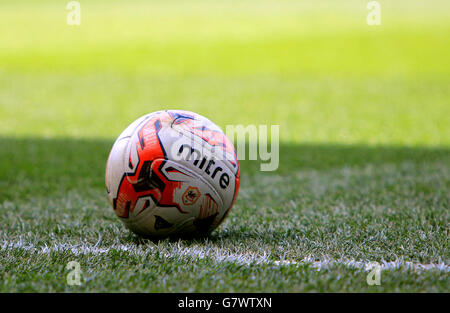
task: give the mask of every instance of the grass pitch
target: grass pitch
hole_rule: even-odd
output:
[[[358,291],[379,292],[406,291],[449,292],[450,87],[450,6],[444,1],[397,1],[393,4],[381,0],[382,26],[367,26],[365,1],[347,1],[343,3],[294,1],[180,1],[169,4],[143,1],[81,1],[82,18],[80,26],[67,26],[65,1],[7,1],[0,4],[0,272],[0,291],[274,291]],[[193,110],[224,126],[228,124],[280,124],[280,169],[270,173],[259,172],[259,161],[242,161],[242,184],[236,204],[225,223],[205,239],[150,242],[129,233],[115,216],[107,201],[104,186],[104,165],[114,139],[131,121],[148,112],[167,108]],[[81,286],[69,286],[66,281],[68,261],[79,261],[82,271]],[[368,286],[366,265],[376,261],[382,265],[381,285]]]

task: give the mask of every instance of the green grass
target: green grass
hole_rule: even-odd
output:
[[[0,266],[0,291],[286,291],[449,292],[449,269],[416,271],[406,267],[382,270],[380,287],[366,285],[366,270],[337,263],[318,270],[312,264],[276,265],[275,260],[301,261],[308,256],[313,260],[400,261],[449,265],[450,149],[450,33],[449,4],[444,1],[394,1],[382,1],[382,26],[370,27],[366,25],[366,1],[231,1],[211,1],[177,1],[170,4],[142,1],[82,1],[82,26],[70,27],[65,24],[65,1],[3,1],[0,5]],[[172,108],[188,109],[205,115],[223,127],[230,124],[280,124],[280,168],[274,173],[259,172],[259,161],[242,161],[242,185],[236,205],[222,226],[205,239],[149,242],[129,233],[115,216],[107,201],[104,183],[104,167],[114,139],[131,121],[148,112]],[[67,286],[65,264],[74,259],[82,265],[82,286]],[[262,263],[238,261],[236,256],[266,260]],[[85,247],[105,251],[78,253]]]

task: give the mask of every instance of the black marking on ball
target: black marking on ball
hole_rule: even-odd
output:
[[[155,216],[155,222],[154,226],[155,230],[161,230],[159,229],[169,228],[173,226],[174,225],[170,223],[161,217],[156,215]]]

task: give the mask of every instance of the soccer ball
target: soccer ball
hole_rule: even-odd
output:
[[[146,237],[159,237],[207,234],[218,226],[228,214],[237,197],[240,181],[240,169],[234,146],[219,127],[206,118],[193,112],[177,110],[168,110],[151,113],[138,119],[126,128],[114,143],[107,162],[105,178],[108,197],[116,215],[131,231]]]

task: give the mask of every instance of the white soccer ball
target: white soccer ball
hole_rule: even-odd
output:
[[[175,235],[203,235],[215,229],[225,218],[233,205],[238,193],[240,169],[234,146],[219,127],[205,117],[189,111],[170,110],[154,112],[139,118],[126,128],[114,143],[107,162],[105,179],[109,200],[116,214],[128,229],[145,237],[163,237]]]

